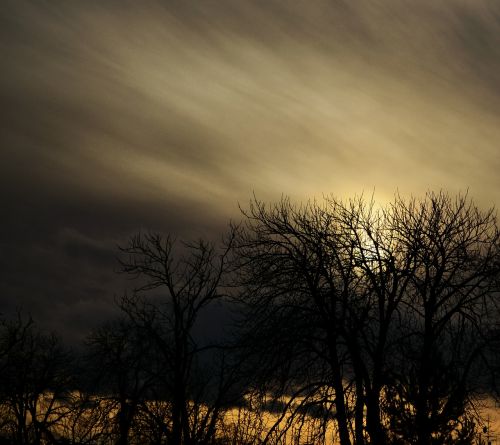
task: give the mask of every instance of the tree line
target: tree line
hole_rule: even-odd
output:
[[[121,250],[121,271],[134,279],[135,289],[118,299],[121,315],[88,335],[83,354],[66,350],[56,335],[40,332],[29,317],[4,318],[0,326],[0,443],[33,444],[307,444],[466,444],[481,443],[483,430],[481,406],[486,397],[496,398],[499,369],[500,237],[495,210],[482,211],[465,195],[429,192],[423,199],[399,197],[382,206],[361,196],[344,202],[331,196],[299,205],[285,197],[269,205],[254,198],[242,213],[242,222],[231,225],[219,246],[206,241],[182,242],[158,233],[137,233]],[[232,310],[232,326],[222,338],[210,338],[196,330],[203,314],[216,304]]]

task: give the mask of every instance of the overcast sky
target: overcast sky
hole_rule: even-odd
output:
[[[494,0],[238,1],[42,1],[4,0],[0,9],[0,171],[1,203],[0,238],[0,312],[8,313],[17,307],[32,312],[42,325],[57,329],[72,339],[113,312],[113,297],[122,293],[126,284],[114,274],[116,246],[140,228],[171,232],[180,237],[207,236],[222,232],[230,218],[238,218],[238,202],[245,205],[253,193],[268,201],[285,194],[300,200],[332,193],[343,198],[366,191],[382,201],[395,193],[419,195],[430,189],[465,190],[482,206],[500,205],[500,3]]]

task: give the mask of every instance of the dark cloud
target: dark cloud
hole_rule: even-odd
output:
[[[329,193],[344,195],[374,190],[382,201],[398,189],[403,193],[420,193],[429,188],[468,189],[483,206],[498,204],[500,158],[498,154],[500,99],[500,6],[489,0],[409,1],[227,1],[119,2],[115,1],[35,2],[19,0],[3,2],[0,14],[0,194],[2,213],[0,237],[2,313],[22,306],[72,339],[113,312],[113,298],[130,284],[115,275],[117,246],[140,228],[173,232],[182,237],[220,234],[230,217],[238,217],[237,202],[245,203],[254,190],[260,198],[272,199],[284,193],[298,199]]]

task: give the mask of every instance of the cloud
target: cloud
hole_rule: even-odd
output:
[[[488,1],[410,2],[402,1],[236,2],[56,2],[45,4],[19,0],[5,3],[0,14],[0,52],[5,62],[0,77],[0,158],[0,185],[4,214],[1,239],[3,263],[2,292],[10,307],[25,301],[42,311],[43,301],[52,301],[73,320],[78,308],[102,307],[96,301],[112,301],[113,247],[141,227],[171,231],[183,236],[220,233],[229,217],[238,217],[237,202],[245,203],[254,190],[261,199],[273,199],[284,193],[300,199],[332,192],[342,196],[375,189],[382,200],[398,189],[403,193],[421,193],[430,188],[445,188],[454,191],[466,188],[485,207],[498,202],[499,79],[500,71],[500,7]],[[107,271],[102,283],[97,279],[104,266]],[[82,320],[94,316],[82,308]],[[82,267],[85,273],[68,273]]]

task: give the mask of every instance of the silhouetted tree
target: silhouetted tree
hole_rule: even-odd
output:
[[[213,354],[207,353],[215,348],[195,338],[193,332],[201,312],[208,306],[225,295],[224,281],[227,270],[227,256],[232,244],[231,237],[222,251],[218,252],[214,246],[204,241],[192,244],[176,245],[170,237],[164,239],[159,233],[133,236],[128,246],[122,249],[126,257],[122,260],[123,271],[134,276],[139,284],[132,295],[124,297],[120,305],[133,324],[153,345],[161,363],[156,378],[160,383],[155,397],[165,402],[169,408],[163,427],[167,432],[168,444],[195,444],[214,443],[217,426],[226,405],[226,398],[234,380],[228,367],[222,362],[220,367],[214,367]]]
[[[304,398],[326,410],[333,411],[342,445],[350,443],[350,420],[351,410],[346,381],[349,377],[346,367],[349,363],[348,346],[345,340],[348,321],[349,300],[360,283],[354,260],[354,248],[346,241],[335,214],[313,203],[300,207],[293,206],[287,198],[270,208],[257,201],[252,202],[246,217],[246,226],[239,231],[235,245],[237,262],[240,266],[239,282],[243,289],[242,303],[249,307],[246,336],[252,339],[249,345],[266,371],[262,379],[268,390],[278,396],[284,393],[290,396],[289,405]],[[324,420],[329,421],[333,415],[328,415]],[[323,391],[328,386],[332,391]],[[326,398],[318,395],[327,394]]]
[[[139,410],[146,402],[154,382],[157,362],[154,349],[151,339],[128,320],[118,319],[106,324],[92,333],[87,340],[88,350],[87,361],[89,365],[89,371],[94,375],[94,392],[100,395],[99,400],[115,411],[113,418],[115,424],[116,440],[117,445],[124,445],[128,444],[131,431],[136,416]]]
[[[486,364],[482,359],[486,347],[491,339],[489,335],[498,317],[497,307],[500,251],[499,232],[493,211],[482,212],[464,196],[453,198],[446,194],[428,194],[424,201],[396,199],[393,208],[399,224],[392,229],[407,252],[414,252],[412,272],[405,292],[404,307],[400,312],[398,331],[400,338],[400,375],[391,390],[397,392],[389,399],[397,404],[403,426],[401,437],[408,439],[408,434],[415,434],[419,444],[446,443],[453,439],[466,417],[472,402],[471,397],[479,388],[479,375]]]
[[[3,408],[3,431],[17,444],[57,443],[57,427],[68,413],[70,409],[67,403],[71,386],[71,358],[67,351],[63,348],[55,335],[47,335],[38,331],[31,319],[25,319],[19,314],[17,318],[11,321],[3,321],[0,327],[0,402]]]
[[[422,200],[405,200],[397,196],[390,205],[378,209],[373,201],[365,202],[362,198],[344,202],[329,197],[321,204],[314,202],[297,207],[287,199],[269,207],[255,199],[245,213],[247,223],[238,233],[235,246],[243,303],[247,305],[246,336],[251,339],[249,345],[266,365],[262,379],[273,393],[290,395],[296,404],[308,399],[330,413],[324,416],[325,423],[334,418],[341,445],[362,444],[367,440],[379,444],[395,440],[411,442],[417,436],[419,444],[444,443],[457,437],[470,412],[472,397],[478,388],[473,385],[486,344],[496,310],[499,270],[499,238],[496,219],[492,211],[482,212],[465,196],[451,197],[445,193],[429,194]]]
[[[85,390],[79,389],[74,390],[66,402],[69,409],[65,414],[59,425],[57,426],[57,430],[60,434],[59,445],[83,445],[106,444],[112,443],[116,435],[113,427],[115,423],[115,405],[111,403],[107,403],[109,399],[101,397],[99,393],[91,392],[87,386]]]

